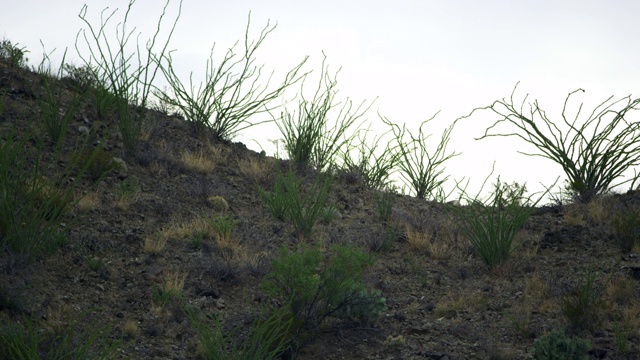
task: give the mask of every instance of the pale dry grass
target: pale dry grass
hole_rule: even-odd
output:
[[[564,219],[567,225],[572,226],[585,226],[586,222],[584,218],[584,211],[582,208],[581,204],[572,204],[569,208],[568,206],[564,215]]]
[[[273,175],[274,165],[270,158],[257,159],[254,157],[246,157],[238,159],[237,164],[239,172],[254,183],[265,186],[269,182]]]
[[[636,294],[635,283],[632,279],[619,275],[611,280],[607,285],[605,289],[605,293],[609,301],[616,304],[621,305],[626,305],[630,303],[637,298]]]
[[[590,201],[587,206],[589,214],[594,221],[597,225],[601,225],[610,223],[612,215],[611,202],[610,198],[602,196]]]
[[[181,154],[181,159],[187,169],[205,174],[210,174],[213,170],[215,165],[212,157],[203,150],[193,153],[185,150]]]
[[[77,207],[80,212],[87,212],[97,209],[101,204],[101,193],[97,191],[93,191],[83,195],[81,195],[77,203]]]
[[[434,312],[437,316],[447,316],[451,315],[451,312],[468,311],[474,311],[486,305],[488,302],[487,296],[479,292],[470,292],[449,290],[445,296],[436,305]]]
[[[122,327],[122,332],[126,337],[131,338],[137,338],[140,333],[140,331],[139,326],[137,322],[133,320],[126,320]]]
[[[162,232],[158,232],[149,236],[144,239],[143,244],[143,252],[150,254],[160,254],[165,248],[169,238],[166,234]]]
[[[464,257],[465,250],[461,248],[451,222],[448,220],[433,227],[425,226],[421,231],[409,225],[405,226],[406,232],[406,240],[410,249],[426,253],[432,258],[438,260],[445,260],[455,258],[460,258]]]
[[[163,291],[169,293],[173,295],[178,295],[182,293],[187,276],[186,272],[184,274],[177,271],[170,271],[165,275],[163,283]]]

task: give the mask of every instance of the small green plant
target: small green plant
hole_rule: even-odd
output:
[[[42,62],[39,67],[38,71],[41,75],[43,83],[43,97],[39,100],[39,105],[41,112],[41,117],[52,140],[58,147],[69,129],[71,121],[75,116],[83,102],[85,97],[84,93],[77,91],[71,93],[70,100],[65,100],[65,89],[64,85],[60,80],[63,75],[63,66],[61,66],[57,72],[53,72],[50,64],[45,68],[45,62],[49,62],[49,54],[44,53]],[[66,56],[66,50],[60,63],[64,65]]]
[[[574,287],[569,294],[565,295],[562,302],[562,312],[569,323],[569,330],[573,333],[579,334],[585,331],[594,331],[601,323],[603,314],[606,309],[606,299],[602,296],[607,284],[612,278],[608,278],[605,284],[599,285],[596,282],[596,274],[591,267],[584,276],[584,283],[579,286]]]
[[[630,330],[627,324],[622,324],[622,326],[618,323],[614,323],[614,338],[616,346],[617,351],[622,354],[627,353],[629,350],[628,339],[630,334]]]
[[[106,74],[100,72],[98,67],[91,64],[86,64],[82,66],[78,67],[67,63],[62,66],[65,74],[63,79],[67,80],[76,91],[87,94],[93,101],[98,119],[104,119],[115,110],[116,102],[116,95],[109,89],[108,85],[109,79]]]
[[[240,335],[240,328],[236,328],[230,331],[225,330],[220,319],[213,314],[206,317],[213,322],[212,326],[207,325],[206,318],[197,310],[188,307],[186,313],[202,347],[206,359],[227,360],[280,359],[283,354],[287,352],[290,346],[292,319],[289,315],[287,305],[277,309],[270,309],[257,314],[247,334],[243,336]]]
[[[92,326],[85,329],[80,328],[80,321],[74,321],[60,328],[57,332],[45,331],[30,318],[24,317],[21,321],[11,324],[0,325],[0,357],[6,359],[26,360],[39,359],[113,359],[120,342],[119,340],[108,344],[109,334],[111,330],[111,326]]]
[[[290,301],[289,311],[293,318],[292,333],[296,335],[292,341],[293,349],[298,349],[313,337],[326,318],[342,311],[349,314],[348,306],[352,307],[352,314],[378,316],[381,302],[379,293],[373,293],[374,299],[362,295],[364,290],[363,276],[365,269],[373,263],[371,256],[356,248],[344,246],[332,246],[326,256],[318,248],[302,246],[299,251],[290,251],[283,247],[279,256],[274,260],[272,270],[263,280],[262,287],[270,296],[285,302]],[[372,305],[368,312],[357,306],[366,304]]]
[[[301,80],[303,76],[297,75],[307,58],[287,73],[281,84],[270,90],[269,79],[264,86],[259,85],[262,81],[262,68],[255,65],[255,53],[266,38],[276,28],[267,24],[256,41],[249,41],[250,15],[249,15],[240,58],[234,49],[235,45],[231,47],[217,66],[213,58],[213,47],[210,56],[206,63],[205,81],[196,89],[193,83],[193,73],[190,77],[189,88],[180,80],[173,67],[174,60],[169,52],[166,56],[155,56],[155,61],[161,69],[170,86],[170,93],[159,90],[155,93],[161,101],[179,110],[187,120],[193,123],[199,131],[208,130],[217,139],[229,140],[240,131],[264,122],[254,123],[248,121],[254,115],[271,111],[278,107],[271,104],[284,93],[287,88]]]
[[[228,210],[229,208],[228,202],[221,196],[212,196],[208,198],[209,202],[214,211],[219,212],[223,212]]]
[[[502,183],[498,177],[488,201],[482,201],[477,198],[469,200],[469,206],[463,207],[452,205],[447,207],[449,215],[454,221],[459,220],[459,230],[469,241],[485,264],[492,268],[504,263],[509,257],[513,249],[513,241],[517,232],[521,229],[535,209],[535,205],[539,202],[542,196],[531,205],[531,198],[525,198],[523,195],[526,188],[517,184]]]
[[[377,208],[380,220],[386,223],[390,220],[392,214],[393,198],[393,194],[389,192],[379,193],[377,192],[374,194],[375,198],[376,208]]]
[[[181,301],[184,297],[183,290],[184,283],[186,278],[186,274],[180,274],[172,272],[166,275],[161,285],[154,285],[151,290],[151,299],[153,304],[162,307],[175,300]]]
[[[625,253],[631,252],[634,247],[640,245],[640,208],[632,209],[627,208],[615,215],[612,220],[612,224],[617,242],[621,250]]]
[[[223,215],[220,215],[210,218],[209,221],[213,230],[217,240],[221,243],[226,243],[231,238],[231,234],[233,230],[237,224],[237,221],[231,216],[227,214]]]
[[[360,176],[369,188],[377,190],[388,190],[391,182],[389,178],[396,170],[400,157],[397,146],[392,146],[392,141],[382,141],[387,144],[385,148],[378,152],[380,142],[387,133],[375,136],[369,145],[367,138],[370,128],[365,131],[360,131],[357,140],[360,144],[354,145],[355,137],[351,139],[352,143],[348,145],[348,150],[343,153],[343,166],[350,171],[354,172]]]
[[[369,243],[369,249],[376,253],[382,252],[390,250],[394,242],[398,239],[399,233],[397,224],[386,224],[384,227],[384,234],[372,238],[374,239]]]
[[[86,172],[88,177],[95,181],[100,179],[112,171],[121,169],[122,165],[114,159],[113,155],[101,146],[91,149],[86,148],[79,150],[77,156],[79,157],[79,161],[77,165],[78,170],[80,170],[84,167],[87,167]]]
[[[99,272],[104,266],[104,259],[101,257],[86,257],[85,261],[91,270],[95,272]]]
[[[143,123],[146,117],[146,108],[158,67],[154,60],[163,57],[166,51],[180,14],[181,4],[176,18],[164,44],[159,45],[162,49],[156,54],[157,43],[169,2],[168,0],[163,8],[153,37],[146,42],[143,49],[137,41],[134,52],[128,53],[130,47],[129,40],[134,38],[139,40],[139,36],[132,36],[135,30],[128,31],[127,22],[135,0],[129,2],[123,19],[116,27],[115,31],[116,35],[115,46],[109,41],[106,34],[109,21],[116,13],[117,9],[107,16],[101,18],[101,25],[96,29],[87,18],[88,7],[85,3],[78,16],[88,28],[80,30],[76,39],[76,50],[80,48],[78,42],[81,36],[89,53],[85,55],[78,50],[78,55],[83,61],[85,66],[93,72],[93,78],[98,80],[99,84],[95,89],[107,92],[100,95],[104,99],[112,100],[116,111],[118,124],[124,145],[128,152],[133,152],[137,147]]]
[[[368,291],[364,288],[360,293],[356,295],[351,303],[343,307],[337,312],[337,316],[344,319],[359,321],[368,321],[375,319],[387,310],[386,299],[381,296],[381,290]]]
[[[584,360],[589,359],[589,352],[591,345],[589,341],[583,339],[567,337],[563,331],[554,331],[544,335],[535,341],[530,351],[534,360],[563,360],[567,359]]]
[[[5,62],[11,66],[16,68],[25,67],[29,59],[24,55],[29,52],[25,47],[19,47],[19,43],[13,44],[8,39],[3,39],[0,43],[0,61]]]
[[[116,191],[116,202],[120,204],[121,203],[129,203],[133,199],[134,199],[141,189],[139,179],[136,175],[132,175],[118,183]]]
[[[326,56],[322,64],[322,68],[317,89],[310,101],[302,95],[298,107],[298,112],[289,113],[286,109],[275,122],[283,136],[286,150],[290,159],[298,170],[304,170],[310,167],[320,170],[326,170],[335,164],[336,156],[345,151],[345,147],[350,143],[360,127],[357,123],[364,115],[373,103],[366,106],[366,100],[354,108],[353,102],[348,98],[334,116],[333,111],[340,103],[336,103],[335,97],[337,93],[337,73],[332,79],[328,72],[328,65],[325,66]],[[331,118],[336,118],[336,124],[331,126],[328,123]],[[301,94],[306,93],[301,88]],[[349,133],[354,124],[354,130]],[[301,87],[304,88],[304,81]]]
[[[293,223],[296,233],[301,240],[307,239],[311,236],[314,226],[319,217],[323,215],[324,210],[331,186],[332,178],[330,174],[324,173],[317,176],[313,181],[309,190],[304,195],[302,190],[304,179],[298,178],[292,169],[289,169],[287,174],[277,174],[275,184],[271,192],[266,192],[261,189],[261,195],[267,206],[274,216],[281,220],[287,218]]]
[[[320,217],[324,223],[328,224],[329,223],[338,216],[339,216],[339,212],[338,210],[335,206],[330,204],[330,205],[325,206],[321,211]]]

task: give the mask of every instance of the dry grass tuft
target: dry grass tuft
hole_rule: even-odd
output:
[[[239,172],[254,183],[265,187],[270,181],[273,176],[274,165],[270,158],[257,159],[254,157],[239,158],[237,164]]]
[[[207,150],[201,149],[197,152],[193,153],[185,150],[181,154],[181,159],[187,169],[205,174],[211,173],[214,169],[221,157],[221,150],[209,145]]]
[[[588,212],[595,224],[600,225],[610,223],[612,214],[611,207],[611,200],[607,197],[602,196],[595,199],[588,203]]]
[[[125,337],[130,338],[137,338],[140,333],[140,331],[139,326],[137,322],[133,320],[128,320],[123,324],[122,331]]]
[[[80,212],[87,212],[97,209],[101,204],[101,194],[97,191],[93,191],[95,192],[90,192],[81,196],[77,204],[77,207]]]
[[[637,298],[634,280],[628,278],[620,275],[615,278],[607,284],[605,291],[608,300],[616,304],[621,305],[625,305],[630,303]]]
[[[445,260],[455,258],[463,258],[465,252],[457,241],[457,238],[453,229],[453,225],[449,220],[432,227],[424,226],[422,230],[418,230],[408,224],[406,227],[407,242],[410,249],[425,252],[432,258],[438,260]]]
[[[159,232],[145,238],[143,244],[143,252],[150,254],[160,254],[165,248],[169,238],[164,232]]]

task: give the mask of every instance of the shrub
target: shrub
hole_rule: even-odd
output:
[[[217,240],[219,244],[226,244],[231,238],[231,234],[238,222],[228,215],[220,215],[215,217],[214,217],[209,220],[212,228],[215,234]]]
[[[373,263],[373,258],[358,249],[345,246],[332,246],[329,251],[330,255],[326,256],[317,248],[303,247],[298,251],[292,251],[282,248],[280,256],[274,259],[272,270],[263,280],[262,287],[269,295],[284,302],[289,302],[289,310],[293,319],[291,332],[294,336],[292,343],[294,349],[298,349],[313,337],[321,325],[329,316],[341,314],[376,317],[382,311],[379,293],[365,293],[363,278],[364,270]]]
[[[626,253],[630,253],[635,246],[640,245],[640,208],[634,209],[629,209],[627,208],[615,215],[611,223],[613,227],[616,239],[621,250]]]
[[[64,102],[65,96],[63,83],[59,80],[63,75],[63,68],[66,55],[66,50],[60,63],[62,64],[56,73],[53,72],[50,66],[45,68],[44,63],[49,61],[49,56],[45,53],[39,69],[43,83],[43,95],[39,102],[39,106],[41,111],[41,118],[44,122],[46,128],[53,142],[59,146],[67,132],[71,121],[75,116],[81,105],[85,96],[83,92],[77,91],[72,93],[70,100]]]
[[[208,199],[209,202],[214,211],[221,212],[223,212],[229,209],[229,206],[227,201],[221,196],[210,196]]]
[[[100,100],[112,101],[116,110],[118,124],[126,150],[132,153],[137,146],[146,112],[147,103],[159,66],[152,66],[154,59],[163,57],[165,53],[179,17],[177,16],[162,48],[158,54],[154,53],[164,17],[169,4],[168,0],[163,8],[154,36],[145,43],[144,49],[140,49],[140,44],[136,43],[134,52],[128,54],[129,42],[135,30],[127,31],[127,21],[135,0],[131,0],[128,5],[124,18],[116,27],[116,39],[115,46],[107,39],[106,31],[109,20],[116,14],[117,8],[106,17],[101,17],[101,25],[96,29],[86,18],[88,7],[85,3],[78,16],[87,26],[89,31],[82,29],[78,34],[75,47],[79,49],[78,40],[81,35],[89,52],[88,56],[79,52],[80,58],[84,61],[84,65],[90,69],[95,69],[93,78],[99,81],[96,91],[104,91],[100,93]],[[129,109],[132,105],[138,107],[134,110]],[[101,104],[96,104],[99,112]],[[139,35],[132,38],[139,39]],[[86,35],[90,32],[90,38]]]
[[[314,179],[310,189],[304,195],[302,189],[303,183],[303,179],[299,179],[290,168],[286,175],[282,174],[276,174],[276,181],[273,190],[268,193],[261,189],[262,197],[269,209],[276,218],[281,219],[288,218],[293,224],[299,239],[303,240],[311,236],[315,224],[318,219],[325,211],[325,204],[327,200],[332,182],[332,178],[330,174],[320,174]]]
[[[610,278],[602,285],[596,284],[596,275],[591,267],[584,276],[584,283],[571,289],[570,293],[564,296],[562,303],[562,312],[569,323],[569,330],[574,333],[579,334],[586,330],[590,332],[595,330],[601,323],[603,314],[606,308],[607,304],[605,299],[602,295]]]
[[[290,347],[290,331],[292,319],[289,315],[288,309],[285,305],[279,309],[271,309],[257,314],[248,332],[244,337],[240,336],[240,327],[236,328],[230,331],[224,331],[221,320],[216,316],[206,316],[214,322],[212,327],[208,326],[199,311],[189,308],[186,312],[191,324],[195,331],[206,358],[217,360],[245,360],[262,359],[267,360],[280,358]]]
[[[425,135],[422,128],[435,118],[437,112],[433,117],[423,122],[419,128],[418,135],[415,136],[403,126],[402,130],[398,125],[381,116],[382,121],[386,124],[390,126],[393,132],[399,156],[398,165],[401,177],[413,190],[417,198],[421,199],[432,198],[438,200],[444,200],[446,197],[442,189],[442,184],[448,180],[448,176],[442,177],[444,169],[442,166],[448,160],[460,154],[458,153],[452,153],[446,154],[446,149],[450,139],[451,134],[457,121],[453,122],[450,126],[443,131],[440,141],[433,151],[428,150],[427,139],[432,135]],[[410,140],[404,140],[408,134]]]
[[[563,360],[567,359],[584,360],[589,359],[588,351],[590,350],[591,346],[590,342],[583,339],[567,337],[563,331],[554,331],[544,335],[535,341],[531,349],[531,353],[534,360]]]
[[[205,81],[196,90],[193,83],[193,74],[190,75],[189,90],[175,73],[171,54],[155,57],[155,61],[161,69],[170,86],[171,94],[164,91],[156,91],[160,101],[178,109],[199,130],[208,129],[216,139],[229,140],[238,132],[261,123],[252,123],[247,120],[254,115],[271,111],[278,107],[270,104],[276,99],[281,96],[288,87],[298,82],[303,77],[297,75],[306,59],[289,71],[280,85],[274,89],[269,89],[269,79],[264,87],[260,86],[263,67],[255,66],[255,53],[269,34],[276,28],[267,24],[256,41],[249,42],[250,14],[244,41],[244,48],[239,59],[234,51],[235,45],[229,49],[220,63],[216,67],[213,57],[213,47],[206,65]]]
[[[640,164],[640,123],[627,121],[625,117],[628,112],[639,109],[640,99],[633,99],[629,96],[612,102],[613,95],[594,108],[587,120],[580,126],[576,125],[582,108],[581,103],[573,120],[568,120],[567,106],[571,97],[585,90],[579,89],[569,93],[565,100],[561,117],[568,130],[565,134],[558,126],[562,121],[555,121],[548,118],[545,111],[541,109],[537,101],[528,104],[528,113],[524,113],[526,95],[520,106],[514,105],[514,95],[517,88],[517,83],[510,98],[499,100],[487,107],[474,109],[471,114],[478,110],[490,109],[501,118],[488,128],[480,139],[491,137],[512,136],[518,137],[536,147],[539,153],[519,153],[530,156],[538,156],[550,159],[560,165],[568,179],[568,189],[578,201],[588,202],[595,196],[606,193],[608,190],[633,180],[629,179],[618,183],[614,183],[626,170]],[[517,128],[519,132],[503,133],[489,133],[501,123],[508,123]],[[619,105],[623,105],[620,110],[613,109]]]
[[[0,43],[0,61],[5,62],[11,66],[17,68],[21,67],[25,67],[28,60],[24,55],[29,52],[25,47],[19,47],[19,43],[13,44],[8,39],[3,39]]]
[[[375,137],[369,145],[366,137],[370,129],[359,133],[358,137],[359,145],[353,145],[354,137],[343,155],[343,164],[345,168],[360,175],[367,186],[372,189],[381,190],[389,190],[389,186],[391,182],[389,178],[396,170],[400,157],[397,146],[392,146],[392,141],[382,141],[387,145],[379,154],[377,151],[380,142],[386,133]],[[355,158],[353,154],[354,150],[357,154]]]
[[[463,207],[452,205],[447,206],[448,213],[450,218],[457,217],[461,233],[469,240],[479,256],[488,266],[492,268],[506,261],[509,257],[513,249],[512,244],[516,234],[526,222],[535,209],[535,205],[540,201],[541,197],[531,205],[530,198],[522,197],[526,187],[516,184],[511,185],[501,182],[498,178],[493,191],[489,196],[489,200],[483,202],[477,198],[469,200],[469,206]]]
[[[0,246],[22,255],[28,259],[47,254],[62,246],[66,240],[66,231],[60,227],[67,214],[69,209],[75,205],[73,198],[75,187],[91,162],[92,158],[88,159],[86,164],[80,168],[78,178],[68,175],[57,178],[54,184],[42,175],[42,169],[48,164],[41,164],[43,144],[36,144],[36,150],[30,144],[30,135],[18,139],[14,134],[10,134],[0,146],[0,206]],[[78,157],[71,159],[71,168],[78,168]],[[54,157],[51,161],[55,163],[58,159]],[[68,184],[65,186],[56,186],[55,184]],[[31,154],[35,160],[30,160]]]
[[[389,192],[381,193],[376,192],[374,195],[375,197],[376,208],[377,208],[380,220],[386,223],[390,220],[392,212],[393,200],[393,194]]]
[[[22,321],[11,324],[5,324],[0,327],[0,357],[7,359],[27,360],[38,359],[113,359],[120,341],[115,341],[109,344],[107,339],[110,332],[110,326],[93,326],[86,329],[79,329],[79,320],[63,326],[55,332],[49,331],[44,331],[29,318],[24,317]]]
[[[347,98],[335,116],[332,110],[340,105],[335,100],[337,81],[337,73],[332,79],[328,73],[328,66],[325,66],[326,56],[322,64],[322,69],[317,89],[311,101],[305,98],[303,89],[301,89],[302,98],[298,105],[298,112],[289,113],[286,109],[275,122],[284,138],[285,148],[290,159],[300,171],[312,167],[321,171],[334,165],[336,155],[344,151],[343,148],[349,144],[361,125],[357,125],[351,135],[346,135],[350,129],[368,110],[372,103],[365,107],[366,101],[364,101],[354,108],[353,102]],[[333,117],[337,120],[335,125],[329,127],[328,120]]]

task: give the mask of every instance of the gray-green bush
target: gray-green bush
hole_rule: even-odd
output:
[[[563,331],[554,331],[544,335],[535,341],[530,351],[530,352],[534,360],[564,360],[568,359],[577,360],[585,360],[589,359],[589,352],[591,345],[589,341],[579,338],[567,337]]]

